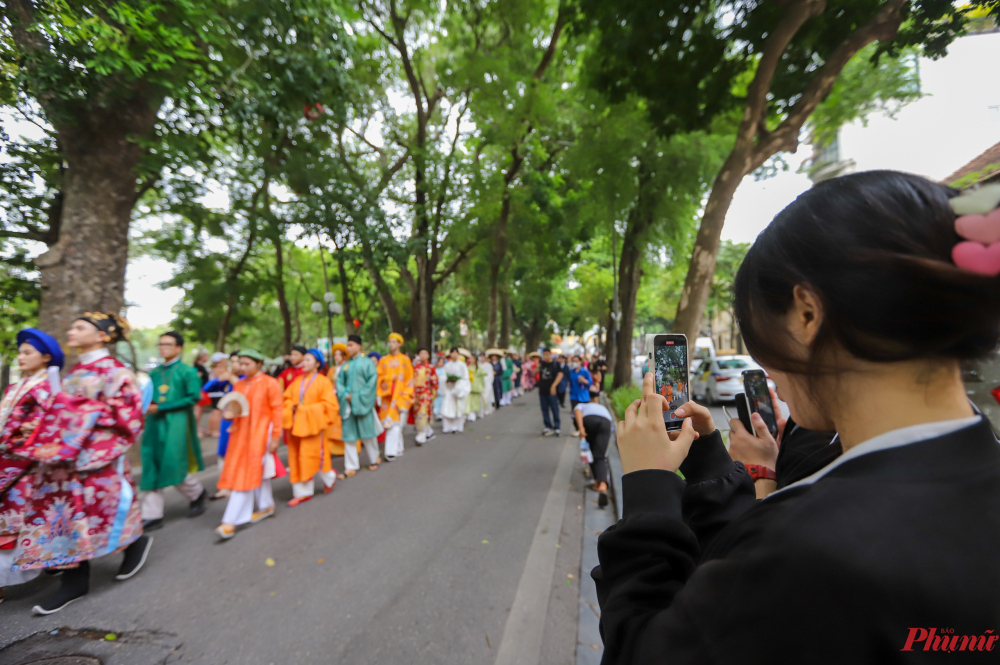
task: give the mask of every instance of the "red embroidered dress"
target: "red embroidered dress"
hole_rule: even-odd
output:
[[[418,432],[425,430],[433,418],[433,403],[438,393],[438,378],[434,366],[428,363],[421,362],[413,366],[414,388],[414,401],[411,410],[411,422],[416,425]]]
[[[0,541],[7,540],[18,535],[22,524],[22,518],[26,503],[26,496],[30,493],[31,467],[35,464],[29,459],[19,455],[25,442],[38,424],[43,414],[44,406],[52,395],[47,370],[43,369],[8,387],[0,403]]]
[[[125,366],[102,351],[84,354],[63,382],[63,391],[55,396],[34,432],[23,446],[21,454],[39,463],[38,471],[31,474],[30,489],[18,542],[19,554],[13,567],[14,571],[61,566],[111,554],[129,545],[143,533],[136,488],[125,453],[137,440],[143,428],[141,393],[134,375]]]

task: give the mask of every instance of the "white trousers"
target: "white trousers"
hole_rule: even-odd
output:
[[[345,441],[345,471],[356,471],[360,469],[359,455],[356,446],[356,442],[349,442]],[[363,447],[369,459],[369,464],[373,464],[380,458],[377,438],[374,437],[369,439],[362,439]]]
[[[19,548],[15,546],[15,548],[7,550],[0,550],[0,588],[29,582],[35,578],[41,573],[41,569],[21,571],[12,571],[11,569],[17,556],[20,552]]]
[[[314,477],[307,480],[296,483],[291,483],[293,492],[293,497],[298,498],[310,497],[314,495],[315,488],[314,483]],[[337,473],[335,469],[331,469],[328,473],[322,470],[318,473],[325,487],[333,486],[337,478]]]
[[[426,429],[422,431],[418,430],[416,436],[416,441],[422,443],[426,442],[428,438],[434,436],[434,432],[433,428],[429,422]]]
[[[502,397],[500,402],[501,406],[507,406],[511,405],[514,394],[513,390],[503,393]]]
[[[141,502],[141,515],[143,520],[162,519],[164,515],[164,504],[163,489],[157,489],[145,493]],[[182,482],[173,486],[190,501],[196,500],[204,490],[204,486],[189,473]]]
[[[443,417],[443,433],[460,432],[464,432],[464,425],[466,418],[463,416],[454,418]]]
[[[475,422],[475,421],[477,417],[477,412],[473,411],[474,412],[469,412],[467,415],[467,420],[470,422]]]
[[[408,417],[408,410],[402,410],[400,413],[400,419],[398,423],[393,423],[391,427],[387,428],[385,443],[385,453],[387,457],[397,457],[403,455],[404,451],[403,426]]]
[[[274,504],[270,479],[263,479],[260,487],[254,490],[242,491],[233,491],[229,498],[222,522],[224,524],[240,525],[251,521],[255,501],[259,510],[265,510],[275,505]]]

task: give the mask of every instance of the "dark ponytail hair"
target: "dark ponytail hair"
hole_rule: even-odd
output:
[[[1000,344],[1000,279],[956,267],[951,259],[952,248],[962,239],[955,233],[955,215],[948,201],[960,192],[915,175],[889,171],[873,171],[844,176],[819,183],[780,212],[752,245],[735,279],[733,307],[748,350],[765,366],[786,372],[816,374],[824,371],[820,359],[833,342],[857,358],[877,363],[921,359],[977,359],[989,355]],[[789,357],[787,335],[779,320],[790,309],[797,284],[812,289],[824,307],[824,318],[808,359],[800,363]]]

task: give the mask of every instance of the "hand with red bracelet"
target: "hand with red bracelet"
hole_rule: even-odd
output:
[[[751,422],[757,435],[748,432],[739,418],[735,418],[730,421],[731,432],[729,436],[730,446],[730,455],[734,461],[739,461],[747,465],[762,465],[771,469],[775,468],[779,447],[778,442],[771,435],[762,417],[757,413],[752,413]],[[785,417],[778,417],[777,421],[780,441],[787,420]],[[770,390],[772,401],[777,408],[777,397],[774,391]]]

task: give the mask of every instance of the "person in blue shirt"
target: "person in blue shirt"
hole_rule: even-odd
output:
[[[563,356],[560,353],[555,359],[560,372],[562,373],[562,379],[557,387],[557,393],[560,406],[565,408],[565,397],[570,387],[570,383],[569,368]]]
[[[593,382],[592,376],[587,368],[583,366],[582,359],[578,356],[572,356],[568,364],[570,384],[569,388],[571,405],[571,409],[575,409],[577,404],[590,402],[590,393],[589,389]]]

